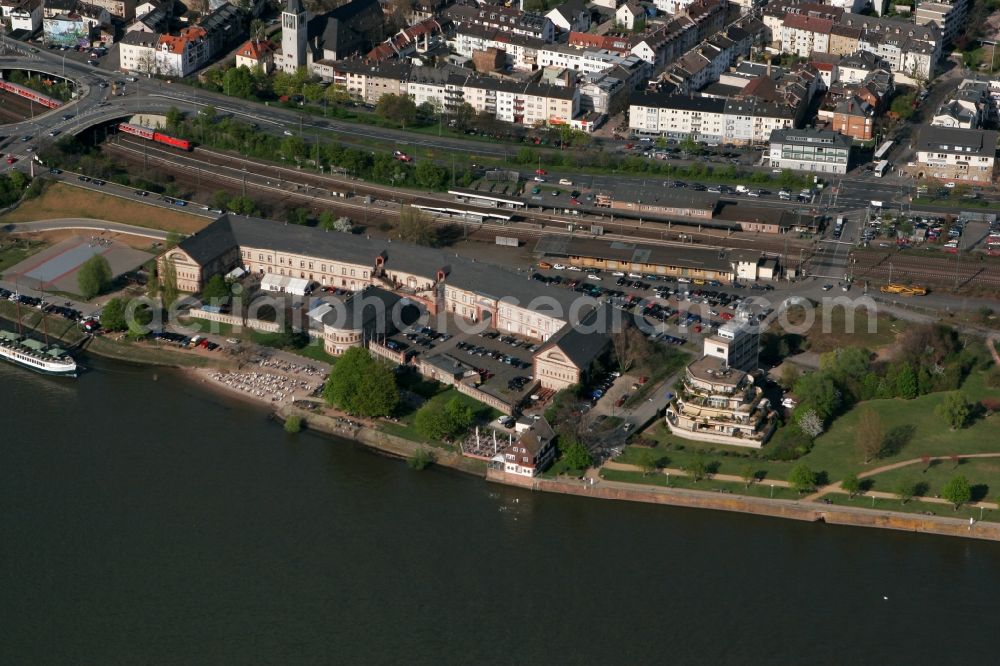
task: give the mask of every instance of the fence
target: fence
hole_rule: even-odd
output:
[[[240,316],[228,314],[212,312],[199,309],[190,309],[187,314],[192,317],[197,318],[224,323],[234,326],[245,326],[257,330],[274,333],[280,330],[279,324],[257,319],[244,319]]]

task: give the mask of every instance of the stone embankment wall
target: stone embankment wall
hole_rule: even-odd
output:
[[[1000,523],[988,522],[977,522],[970,527],[969,521],[941,516],[930,516],[867,509],[762,498],[676,488],[627,488],[624,484],[599,481],[593,484],[574,479],[530,479],[488,469],[486,480],[537,490],[605,499],[664,504],[693,508],[731,511],[811,522],[825,522],[831,524],[878,528],[1000,541]]]

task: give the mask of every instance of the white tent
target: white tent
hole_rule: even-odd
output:
[[[306,294],[310,283],[308,280],[287,276],[283,276],[271,274],[266,274],[261,281],[261,289],[267,291],[287,293],[301,296]]]

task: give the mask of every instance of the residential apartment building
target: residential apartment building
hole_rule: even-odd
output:
[[[966,129],[930,126],[925,126],[920,129],[916,142],[917,166],[909,169],[917,178],[933,178],[949,182],[955,182],[986,185],[991,184],[995,176],[996,149],[998,132],[990,130]]]
[[[936,111],[931,120],[930,125],[951,128],[975,129],[979,126],[977,114],[961,105],[954,100],[943,105]]]
[[[527,36],[547,42],[553,41],[555,37],[555,26],[550,18],[530,12],[523,12],[515,7],[506,7],[495,5],[486,5],[478,6],[455,4],[441,12],[442,17],[451,21],[458,27],[463,27],[473,25],[492,30]]]
[[[773,130],[789,129],[795,125],[794,109],[782,104],[764,101],[751,96],[727,99],[643,92],[632,95],[629,113],[629,129],[635,136],[661,136],[678,139],[688,138],[706,143],[761,144],[769,141]]]
[[[952,44],[965,28],[965,23],[968,7],[968,0],[955,0],[951,3],[939,2],[918,2],[914,18],[916,25],[927,25],[933,22],[941,31],[941,36],[944,44]]]
[[[537,52],[547,44],[544,40],[478,25],[467,25],[457,29],[453,38],[447,42],[457,54],[471,58],[475,52],[482,52],[494,48],[504,52],[506,64],[516,70],[529,71],[539,68]]]
[[[6,15],[10,18],[11,31],[23,30],[29,33],[34,33],[42,24],[43,13],[42,10],[42,0],[25,0],[16,6],[10,8],[6,11]]]
[[[795,54],[801,57],[807,57],[814,52],[825,53],[829,50],[830,36],[831,30],[834,23],[831,19],[815,17],[808,15],[788,13],[781,24],[780,39],[782,52]]]
[[[235,62],[237,67],[246,67],[251,70],[259,67],[263,73],[270,74],[274,69],[274,53],[276,46],[272,41],[251,39],[246,42],[236,50]]]
[[[136,0],[88,0],[89,4],[102,8],[108,11],[109,15],[117,17],[129,22],[136,17]]]
[[[748,373],[728,366],[718,358],[705,356],[687,366],[679,394],[671,401],[666,410],[666,423],[672,434],[691,440],[754,448],[761,448],[773,432],[777,423],[777,416],[763,396],[763,392]]]
[[[825,130],[801,129],[799,130],[775,130],[770,137],[769,159],[772,167],[827,174],[845,174],[849,166],[851,139],[835,132]]]

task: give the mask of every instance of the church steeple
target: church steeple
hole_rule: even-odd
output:
[[[282,15],[282,48],[281,67],[283,71],[291,73],[307,65],[307,48],[308,20],[306,11],[302,5],[301,0],[288,0]]]

